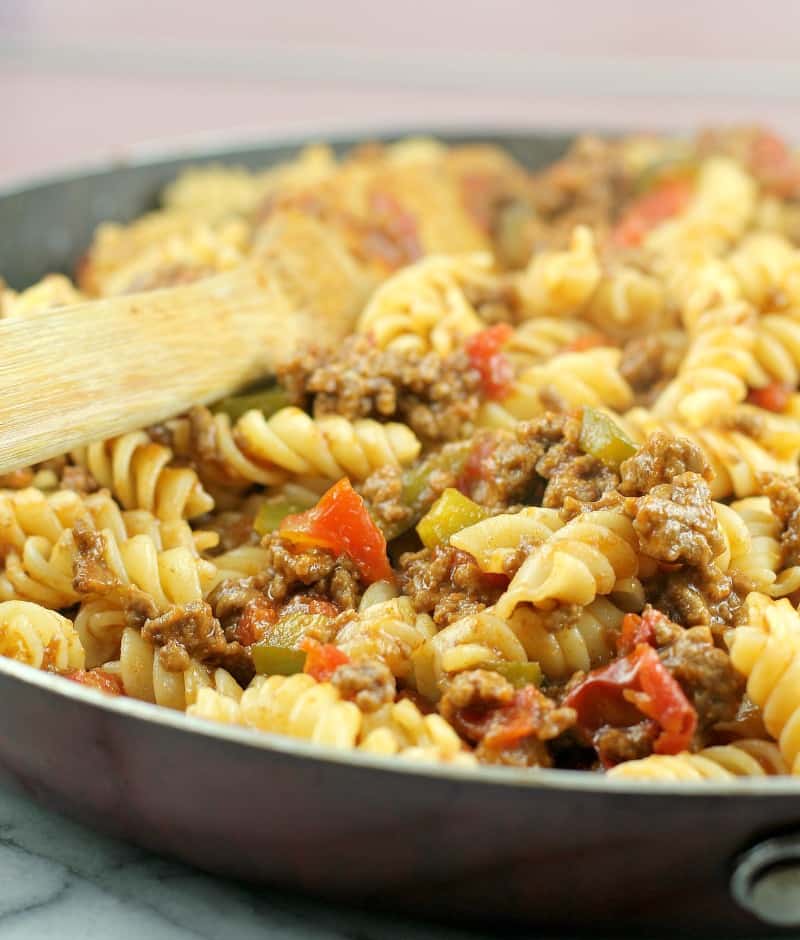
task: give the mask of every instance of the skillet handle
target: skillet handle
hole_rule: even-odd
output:
[[[762,841],[743,853],[736,861],[730,884],[731,894],[736,902],[764,923],[775,926],[788,927],[800,927],[800,832]]]

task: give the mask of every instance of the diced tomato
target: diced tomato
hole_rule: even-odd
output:
[[[641,643],[631,653],[605,667],[591,671],[587,678],[567,695],[562,704],[576,709],[579,727],[590,733],[605,725],[624,727],[639,723],[642,714],[658,723],[661,730],[655,744],[655,752],[665,754],[673,754],[686,749],[692,740],[697,724],[697,715],[680,686],[661,662],[656,651],[649,645]]]
[[[457,721],[460,732],[468,739],[475,742],[482,741],[489,747],[499,749],[514,745],[518,741],[535,733],[540,726],[545,714],[553,706],[533,684],[517,689],[512,700],[506,705],[491,708],[467,707],[459,710]]]
[[[528,685],[516,691],[511,703],[495,711],[488,731],[483,740],[489,748],[500,749],[512,746],[518,741],[535,733],[541,724],[543,713],[542,701],[547,702],[542,693],[534,685]]]
[[[247,602],[234,629],[232,638],[246,647],[263,640],[270,626],[274,625],[278,619],[278,611],[276,605],[267,598],[259,595]]]
[[[697,726],[697,714],[677,682],[661,662],[655,650],[647,646],[637,647],[640,663],[638,678],[642,692],[629,691],[628,696],[646,716],[656,721],[663,730],[655,744],[656,754],[677,754],[689,746]]]
[[[387,555],[385,537],[372,519],[362,498],[354,489],[347,478],[343,478],[326,492],[314,507],[301,514],[287,516],[280,525],[279,532],[284,539],[304,545],[328,548],[339,554],[345,554],[350,557],[364,580],[368,583],[380,580],[393,580],[393,574]]]
[[[566,346],[564,352],[580,352],[599,347],[612,346],[614,345],[607,336],[600,332],[591,332],[577,338]]]
[[[125,691],[120,677],[100,669],[94,669],[89,671],[81,669],[71,669],[60,673],[63,677],[75,682],[111,695],[122,695]]]
[[[489,433],[478,436],[470,451],[464,466],[456,483],[456,488],[465,495],[470,496],[473,484],[482,479],[486,479],[491,472],[491,457],[496,447],[497,443],[495,436]]]
[[[621,632],[617,642],[617,650],[620,655],[626,655],[630,653],[640,644],[656,646],[656,626],[660,623],[668,623],[668,617],[653,607],[648,605],[641,616],[633,613],[626,614],[623,619]]]
[[[785,198],[797,195],[800,190],[800,162],[782,139],[770,131],[762,130],[753,140],[750,153],[750,166],[754,175],[765,188],[776,195]]]
[[[783,412],[787,407],[795,390],[792,384],[775,381],[763,387],[750,390],[747,397],[748,402],[766,410],[777,413]]]
[[[613,239],[617,244],[628,247],[638,246],[649,231],[663,221],[681,212],[687,204],[692,193],[692,182],[688,179],[679,177],[665,180],[633,202],[628,208],[613,232]]]
[[[513,332],[512,326],[504,323],[500,323],[483,330],[469,337],[466,344],[466,349],[472,365],[480,373],[483,392],[488,399],[499,400],[507,396],[512,387],[514,375],[513,365],[501,348],[507,343]]]
[[[318,682],[324,682],[329,681],[338,667],[349,663],[350,659],[343,651],[331,644],[320,644],[307,637],[301,644],[300,648],[307,653],[303,672],[310,675]]]

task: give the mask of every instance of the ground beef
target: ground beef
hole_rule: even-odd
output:
[[[552,757],[544,743],[557,737],[576,723],[574,709],[559,707],[541,692],[531,687],[518,691],[503,677],[489,670],[475,669],[456,675],[448,684],[439,705],[440,712],[464,738],[478,745],[476,756],[484,763],[524,766],[552,766]],[[525,714],[531,721],[529,733],[511,743],[497,743],[492,740],[492,732],[506,723],[514,710],[524,707]]]
[[[337,668],[331,678],[331,682],[345,699],[352,700],[364,712],[374,712],[382,706],[394,700],[396,690],[395,679],[390,669],[383,663],[377,660],[368,660],[358,663],[348,663]]]
[[[480,377],[464,352],[456,352],[448,356],[410,351],[381,350],[366,336],[351,336],[334,352],[307,351],[280,370],[279,379],[294,402],[302,407],[310,408],[315,416],[337,414],[352,420],[365,417],[406,422],[419,436],[432,441],[456,440],[469,434],[480,403]]]
[[[165,669],[172,672],[182,672],[190,666],[193,659],[210,667],[223,667],[241,683],[246,684],[255,675],[249,649],[240,642],[227,639],[209,604],[202,602],[193,602],[185,605],[176,605],[163,612],[152,612],[150,616],[140,621],[142,637],[158,648],[158,656]]]
[[[679,637],[675,643],[659,651],[661,661],[680,685],[698,714],[698,732],[701,737],[717,722],[732,721],[737,714],[745,688],[745,680],[734,668],[727,653],[708,642],[695,636],[693,631],[687,631]]]
[[[224,655],[227,645],[223,631],[210,606],[203,602],[193,602],[186,605],[177,605],[153,618],[146,621],[142,629],[142,637],[160,649],[160,657],[164,667],[173,672],[183,671],[189,667],[191,657],[206,662]]]
[[[516,503],[539,503],[547,507],[561,508],[569,497],[587,506],[616,487],[618,479],[613,470],[595,458],[583,453],[578,446],[580,423],[576,418],[561,414],[549,413],[534,421],[520,423],[514,431],[486,431],[476,436],[473,452],[479,455],[479,472],[473,474],[470,496],[483,505],[490,507],[507,507]]]
[[[646,393],[675,375],[679,366],[683,350],[680,344],[676,342],[673,334],[658,333],[630,339],[623,347],[619,370],[622,376],[638,395]]]
[[[714,563],[696,568],[685,568],[675,571],[664,571],[646,584],[648,600],[668,617],[684,627],[709,626],[715,634],[725,628],[736,624],[743,610],[743,600],[752,588],[748,579],[735,573],[731,575],[722,572]]]
[[[339,610],[357,608],[362,592],[362,587],[356,568],[346,555],[336,555],[327,549],[317,548],[299,548],[274,533],[263,541],[267,550],[264,568],[258,575],[254,582],[270,600],[280,602],[297,593],[309,593],[332,601]]]
[[[616,488],[619,479],[613,469],[596,458],[584,453],[578,448],[576,440],[570,435],[550,449],[536,464],[537,473],[548,481],[544,492],[542,506],[552,508],[562,508],[567,500],[576,501],[586,507],[597,502]],[[578,422],[573,419],[568,419],[567,428],[577,429]]]
[[[707,565],[724,550],[726,544],[713,507],[708,486],[704,479],[697,473],[687,472],[675,478],[673,482],[656,485],[645,495],[632,502],[633,524],[644,553],[661,562],[672,564]]]
[[[685,438],[672,436],[660,431],[652,434],[638,450],[634,456],[623,462],[620,469],[621,481],[619,489],[622,494],[628,496],[638,496],[646,494],[658,485],[672,483],[676,477],[688,472],[697,474],[707,481],[711,480],[713,473],[702,451],[692,442]]]
[[[443,717],[452,723],[457,716],[458,712],[466,708],[493,708],[510,704],[514,696],[514,687],[510,681],[496,672],[484,669],[474,669],[458,674],[450,680],[440,702],[439,709]]]
[[[631,189],[631,181],[624,162],[622,149],[617,143],[590,136],[585,136],[578,139],[563,158],[533,176],[533,201],[542,222],[537,247],[563,247],[568,241],[575,226],[582,223],[592,226],[601,238],[616,218]]]
[[[772,511],[781,522],[781,567],[789,567],[800,564],[800,481],[774,474],[762,474],[759,480],[761,492],[769,498]]]
[[[396,532],[404,530],[410,524],[414,514],[412,508],[406,505],[403,499],[403,474],[400,468],[393,465],[386,465],[372,473],[357,489],[364,500],[371,516],[385,534],[389,536]]]
[[[298,615],[308,615],[308,621],[302,625],[301,638],[309,637],[321,643],[327,643],[334,637],[337,629],[335,619],[340,613],[339,608],[329,601],[310,595],[296,594],[281,604],[269,599],[270,579],[259,575],[246,578],[225,581],[218,585],[209,596],[208,601],[224,632],[226,640],[247,646],[272,639],[276,625],[280,621]],[[321,621],[317,615],[327,618]],[[286,641],[282,638],[279,646]]]
[[[441,545],[434,548],[400,556],[400,582],[403,593],[408,595],[417,611],[431,614],[436,624],[443,627],[465,616],[477,613],[496,602],[505,589],[505,578],[500,585],[496,576],[487,576],[480,569],[470,554],[445,545]]]
[[[643,721],[626,727],[603,726],[593,734],[592,742],[600,761],[604,767],[612,767],[621,762],[645,758],[652,753],[655,741],[661,730],[655,721]]]

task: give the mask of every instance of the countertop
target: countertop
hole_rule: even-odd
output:
[[[488,940],[488,934],[411,922],[402,917],[371,914],[320,903],[308,898],[260,888],[253,888],[215,878],[89,830],[39,806],[24,797],[0,787],[0,940],[50,938],[61,940],[159,940],[279,938],[289,940]]]

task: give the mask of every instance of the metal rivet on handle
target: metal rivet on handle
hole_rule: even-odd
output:
[[[737,903],[765,923],[777,926],[800,926],[800,834],[770,839],[756,845],[737,859],[730,886],[732,894]]]

